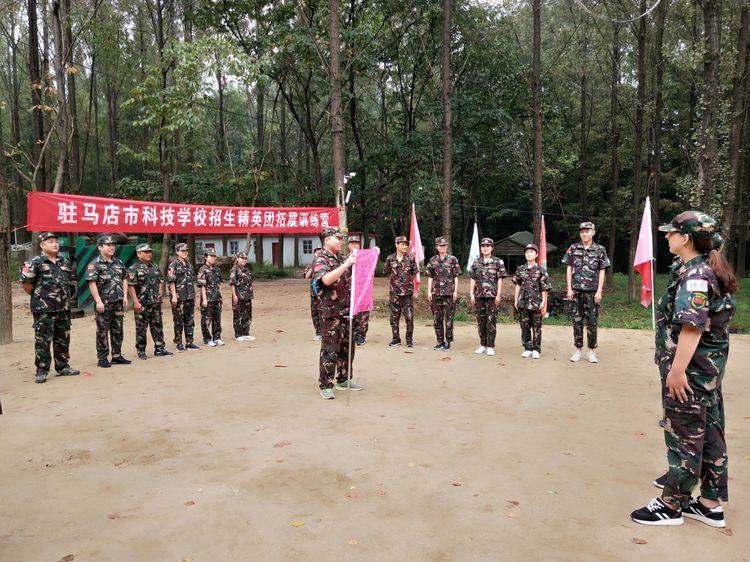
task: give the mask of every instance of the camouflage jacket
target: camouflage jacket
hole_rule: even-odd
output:
[[[100,255],[87,265],[86,280],[95,282],[101,299],[104,303],[109,303],[122,301],[124,297],[123,281],[127,280],[127,272],[123,263],[117,257],[113,257],[109,262]]]
[[[405,254],[400,262],[397,258],[397,254],[393,253],[386,258],[383,270],[384,275],[388,275],[390,280],[390,296],[413,296],[413,280],[419,271],[418,265],[415,259],[408,254]]]
[[[594,242],[593,241],[587,250],[580,241],[571,245],[562,259],[562,263],[572,267],[572,287],[574,290],[587,291],[596,291],[599,287],[599,271],[608,267],[611,265],[604,247]]]
[[[502,259],[492,256],[489,262],[485,262],[482,256],[481,256],[473,262],[470,269],[470,277],[475,281],[474,294],[475,298],[493,298],[497,297],[499,280],[508,276]]]
[[[663,377],[667,375],[674,359],[680,334],[684,325],[691,325],[701,330],[701,338],[686,370],[689,385],[694,390],[696,397],[707,405],[716,398],[716,391],[720,386],[725,370],[729,347],[729,324],[736,310],[736,303],[731,295],[721,293],[715,274],[708,264],[705,254],[694,258],[673,271],[666,292],[659,300],[656,310],[657,327],[655,337],[656,349],[655,360]]]
[[[454,278],[460,276],[462,272],[460,264],[455,256],[448,254],[443,261],[438,255],[434,255],[428,262],[424,271],[428,277],[433,278],[432,294],[439,296],[452,296],[454,291]]]
[[[516,305],[518,309],[535,310],[540,310],[543,294],[543,292],[551,290],[551,285],[547,273],[540,267],[536,264],[530,267],[526,264],[520,265],[512,278],[512,282],[520,287],[519,295]]]
[[[178,300],[189,300],[195,298],[195,273],[191,263],[187,261],[183,262],[176,258],[168,267],[166,283],[174,283]]]
[[[336,269],[344,263],[345,257],[340,254],[334,254],[327,250],[323,250],[313,263],[313,278],[317,287],[317,293],[321,300],[321,313],[324,319],[339,316],[347,316],[349,312],[350,302],[351,268],[347,269],[337,281],[330,285],[325,285],[321,279],[327,273]]]
[[[146,263],[138,261],[129,267],[127,271],[128,274],[127,278],[129,286],[134,288],[138,300],[143,306],[161,303],[162,297],[160,289],[160,285],[164,279],[157,265],[153,263]]]
[[[200,267],[197,276],[197,285],[200,287],[205,287],[207,302],[220,302],[222,298],[220,290],[221,278],[221,274],[218,265],[210,266],[205,264]]]
[[[229,284],[235,286],[235,291],[239,300],[244,301],[253,299],[253,278],[251,270],[248,266],[242,267],[238,265],[234,265],[230,271],[229,280]]]
[[[49,313],[69,310],[69,300],[75,288],[75,274],[68,259],[59,256],[54,263],[43,253],[24,263],[20,273],[20,283],[31,283],[33,288],[30,300],[30,308],[32,313]]]

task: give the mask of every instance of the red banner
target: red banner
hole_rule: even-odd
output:
[[[276,234],[280,233],[319,234],[324,227],[338,226],[338,215],[336,207],[234,207],[141,201],[62,194],[30,192],[28,196],[27,229],[33,231],[77,232],[169,233],[214,234]]]

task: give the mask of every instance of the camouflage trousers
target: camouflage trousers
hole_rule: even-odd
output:
[[[147,331],[150,330],[154,345],[155,350],[162,350],[165,348],[161,303],[153,303],[155,304],[143,305],[141,312],[134,312],[135,324],[136,350],[139,352],[145,352],[147,343]]]
[[[393,339],[400,340],[400,331],[399,326],[402,313],[406,324],[406,343],[413,343],[414,319],[414,314],[413,297],[409,295],[400,296],[396,295],[389,295],[390,322]]]
[[[311,295],[310,298],[310,302],[311,316],[316,335],[320,335],[321,333],[322,318],[321,309],[321,302],[319,297]]]
[[[531,310],[523,308],[518,308],[518,317],[521,330],[521,334],[522,344],[525,350],[541,352],[542,330],[542,315],[540,310]]]
[[[208,301],[206,306],[201,306],[201,329],[203,338],[205,343],[212,340],[216,340],[221,338],[221,320],[222,300],[217,301]]]
[[[575,290],[573,300],[573,318],[574,346],[577,348],[583,348],[583,327],[585,319],[587,330],[587,340],[589,349],[593,349],[597,348],[597,330],[599,310],[599,305],[595,303],[595,292],[591,291],[581,291]]]
[[[690,400],[682,404],[666,395],[663,399],[666,421],[664,430],[669,469],[662,497],[674,505],[689,499],[696,485],[700,483],[701,496],[710,500],[728,501],[728,458],[724,430],[724,410],[722,397],[702,403],[695,395],[690,395]]]
[[[494,297],[484,298],[485,297],[475,298],[475,307],[477,318],[478,332],[480,340],[480,345],[487,347],[494,348],[495,344],[496,332],[497,306]]]
[[[244,300],[238,300],[232,305],[233,315],[233,324],[235,337],[245,336],[249,335],[250,324],[252,320],[252,299]]]
[[[453,342],[453,328],[455,309],[455,303],[452,296],[448,296],[432,295],[431,309],[434,317],[434,325],[437,341],[439,343]]]
[[[365,311],[355,315],[353,321],[353,326],[354,336],[357,337],[365,338],[367,334],[369,327],[369,321],[370,311]]]
[[[184,329],[186,345],[194,342],[194,311],[195,303],[194,299],[188,299],[186,300],[178,300],[176,305],[172,305],[172,310],[174,326],[174,338],[173,342],[176,344],[181,344],[183,331]]]
[[[71,319],[69,310],[49,313],[33,313],[34,322],[33,326],[35,333],[35,364],[38,371],[49,372],[51,364],[50,344],[52,345],[55,367],[58,372],[69,364],[69,350]]]
[[[349,346],[349,319],[345,316],[337,316],[330,318],[322,319],[321,333],[322,337],[320,356],[319,388],[324,389],[333,387],[334,376],[337,382],[346,382],[348,376],[349,358],[353,363],[355,350],[354,339]]]
[[[95,312],[96,332],[96,347],[98,359],[107,359],[110,352],[110,342],[112,357],[120,357],[124,334],[123,326],[124,314],[122,301],[104,303],[104,313]]]

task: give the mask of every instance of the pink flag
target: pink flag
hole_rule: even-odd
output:
[[[633,268],[640,273],[642,281],[641,288],[641,303],[644,307],[648,307],[652,303],[653,297],[653,284],[652,271],[653,247],[650,200],[647,196],[645,204],[634,261]]]
[[[356,261],[353,267],[353,277],[351,290],[350,311],[350,315],[353,316],[364,311],[368,311],[373,309],[373,299],[372,295],[374,280],[374,275],[380,250],[376,247],[372,249],[361,249],[357,251]]]
[[[412,203],[412,210],[409,239],[409,255],[416,260],[418,267],[420,262],[424,261],[424,252],[419,231],[415,209],[415,205]],[[413,280],[414,291],[417,296],[419,293],[419,288],[421,281],[419,270]]]
[[[547,271],[547,252],[546,231],[544,217],[542,214],[541,221],[541,225],[540,238],[538,258],[538,265],[545,271]]]

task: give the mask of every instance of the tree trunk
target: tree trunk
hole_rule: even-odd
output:
[[[750,110],[746,110],[750,107],[750,72],[746,72],[745,77],[745,119],[743,129],[743,136],[744,140],[743,145],[743,178],[740,184],[741,188],[738,195],[738,202],[737,207],[739,211],[737,217],[737,236],[738,240],[737,249],[737,273],[740,278],[744,278],[746,274],[746,255],[748,232],[748,226],[747,222],[750,215],[744,205],[750,198]],[[750,56],[750,45],[748,55]]]
[[[588,154],[587,145],[589,129],[588,126],[588,113],[589,109],[587,105],[588,89],[588,58],[586,55],[588,51],[588,37],[584,36],[581,42],[581,48],[582,62],[580,70],[580,130],[579,153],[580,181],[580,194],[581,214],[585,217],[589,215],[588,194]]]
[[[45,105],[50,108],[56,103],[52,94],[54,88],[51,81],[53,75],[49,71],[50,67],[54,67],[54,62],[51,62],[50,47],[50,34],[49,11],[48,0],[42,0],[42,30],[43,36],[41,74]],[[50,144],[45,148],[43,144],[44,153],[45,183],[44,190],[48,192],[52,192],[54,179],[53,168],[53,152]],[[43,113],[43,137],[45,138],[52,129],[52,125],[51,112],[45,110]]]
[[[226,141],[225,118],[225,103],[224,96],[225,82],[220,60],[217,54],[216,59],[216,75],[218,99],[217,134],[216,146],[218,162],[223,163],[226,159]]]
[[[27,5],[29,32],[29,77],[31,88],[32,112],[32,126],[33,130],[32,147],[33,162],[35,166],[33,183],[31,187],[33,191],[44,191],[46,180],[46,172],[43,158],[39,157],[44,138],[42,90],[42,84],[39,57],[39,49],[37,25],[37,0],[28,0]]]
[[[452,84],[451,71],[451,62],[452,20],[451,16],[452,6],[451,0],[443,0],[442,4],[443,14],[441,80],[442,90],[443,114],[443,175],[442,198],[442,234],[448,242],[450,250],[453,251],[452,238],[451,200],[452,196],[452,118],[451,95]]]
[[[620,62],[621,54],[619,38],[620,23],[614,21],[613,26],[612,57],[611,68],[610,130],[610,218],[608,252],[610,258],[614,263],[616,245],[618,209],[619,173],[619,150],[620,140],[618,91],[620,83]],[[607,283],[611,285],[615,268],[610,266],[607,270]]]
[[[710,212],[716,187],[714,183],[714,169],[717,164],[718,152],[718,141],[716,115],[718,110],[719,79],[718,75],[720,54],[719,21],[721,0],[703,0],[704,38],[705,49],[704,56],[702,115],[700,138],[700,152],[698,166],[698,186],[700,195],[699,208],[706,212]]]
[[[333,177],[335,200],[339,215],[339,225],[346,234],[348,228],[345,195],[345,186],[344,182],[345,166],[344,128],[342,112],[340,52],[341,48],[340,27],[340,0],[330,0],[330,88],[331,110],[332,151]]]
[[[542,192],[542,144],[541,121],[541,13],[541,0],[533,0],[532,74],[531,79],[533,123],[533,154],[534,162],[532,196],[532,212],[534,240],[538,243],[541,238]]]
[[[76,75],[74,70],[67,73],[67,103],[70,146],[70,157],[69,168],[71,192],[75,193],[80,192],[82,177],[80,150],[76,95]],[[74,48],[71,25],[70,0],[64,0],[62,4],[63,11],[63,43],[65,47],[63,66],[65,71],[72,65]]]
[[[164,0],[156,0],[156,24],[155,35],[160,68],[162,97],[167,88],[169,68],[165,59],[164,50],[166,42],[164,15]],[[169,155],[167,134],[161,127],[158,132],[159,138],[159,167],[163,192],[163,201],[168,203],[171,199],[171,179],[169,167]],[[162,242],[162,251],[159,264],[162,274],[166,273],[169,259],[171,234],[164,232]],[[165,121],[162,120],[162,128]]]
[[[105,74],[105,95],[107,106],[107,123],[109,158],[109,176],[110,190],[114,191],[119,178],[119,164],[117,152],[118,134],[118,128],[117,123],[118,117],[118,113],[117,109],[118,105],[118,93],[110,75]]]
[[[10,250],[11,238],[11,228],[9,209],[9,187],[5,180],[4,163],[0,168],[0,345],[12,343],[13,337],[12,323],[13,319],[12,295],[11,266],[11,254]]]
[[[55,54],[54,61],[58,101],[57,105],[58,155],[57,167],[53,189],[53,193],[62,193],[68,170],[67,169],[70,126],[67,105],[65,60],[66,46],[63,31],[63,23],[65,18],[64,5],[64,0],[54,0],[52,5],[53,23],[53,32],[55,48]]]
[[[288,181],[289,164],[289,160],[287,142],[287,104],[282,91],[279,101],[280,103],[280,123],[279,146],[281,162],[280,177],[282,184],[286,185]],[[278,87],[283,90],[284,86],[283,81]],[[296,257],[295,259],[295,265],[298,265]]]
[[[652,118],[653,140],[653,195],[651,203],[652,209],[653,239],[656,240],[658,221],[660,210],[662,175],[662,134],[663,100],[662,89],[664,69],[663,52],[663,40],[668,4],[668,0],[662,0],[657,8],[655,26],[655,36],[654,59],[655,78],[654,89],[655,97]]]

